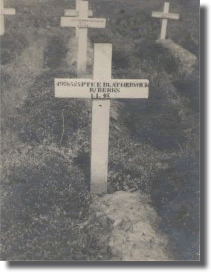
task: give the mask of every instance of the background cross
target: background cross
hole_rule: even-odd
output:
[[[163,12],[153,11],[152,13],[152,17],[156,18],[160,18],[162,19],[162,23],[161,30],[160,39],[165,39],[166,37],[167,27],[168,19],[170,19],[179,20],[180,16],[179,14],[173,13],[169,13],[170,4],[169,2],[165,2],[164,4],[164,8]]]
[[[79,16],[79,12],[80,2],[83,0],[76,0],[76,8],[75,10],[69,9],[65,9],[64,14],[66,16],[74,17]],[[88,10],[88,15],[89,17],[93,16],[93,12],[92,10]]]
[[[83,0],[76,0],[76,8],[75,10],[69,9],[65,9],[64,12],[64,16],[75,17],[79,17],[79,12],[80,2]],[[88,17],[92,17],[93,16],[93,12],[92,10],[88,10]],[[76,28],[76,35],[78,38],[78,28]]]
[[[107,21],[103,18],[97,19],[99,18],[88,18],[88,2],[86,1],[80,1],[79,6],[79,17],[77,18],[63,17],[61,19],[61,26],[64,27],[74,27],[78,28],[78,47],[77,68],[77,76],[80,77],[80,76],[85,74],[86,70],[87,60],[87,34],[88,28],[105,28],[106,22]]]

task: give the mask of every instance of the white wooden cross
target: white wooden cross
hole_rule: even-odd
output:
[[[92,121],[91,156],[91,192],[99,194],[107,193],[107,180],[108,158],[109,125],[110,115],[109,116],[110,104],[110,99],[121,99],[125,98],[130,99],[147,99],[149,91],[149,80],[121,79],[111,79],[112,69],[112,44],[94,44],[94,64],[93,79],[55,79],[55,97],[60,98],[92,98]]]
[[[179,20],[180,16],[179,14],[173,13],[169,13],[170,2],[165,2],[164,4],[164,8],[163,12],[153,11],[152,13],[152,17],[157,18],[161,18],[162,20],[161,32],[160,39],[162,39],[162,40],[166,38],[167,27],[168,19],[170,19]]]
[[[86,70],[87,60],[87,34],[88,28],[105,28],[106,23],[106,19],[102,18],[88,18],[88,2],[86,1],[80,1],[79,6],[79,18],[63,17],[61,19],[61,26],[64,27],[74,27],[78,28],[78,47],[77,68],[77,76],[80,77],[80,76],[85,74]]]
[[[69,9],[65,9],[64,12],[64,16],[75,17],[79,17],[79,12],[80,2],[83,0],[76,0],[76,8],[75,10]],[[89,17],[93,16],[93,12],[92,10],[88,10],[88,17]],[[76,34],[77,38],[79,34],[78,32],[78,28],[76,26]]]
[[[5,24],[4,19],[4,15],[15,15],[16,12],[15,9],[9,8],[4,8],[4,0],[0,0],[0,35],[4,35],[5,31],[5,26],[4,26]]]

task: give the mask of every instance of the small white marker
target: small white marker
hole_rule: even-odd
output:
[[[166,39],[167,27],[168,19],[170,19],[179,20],[180,16],[179,14],[171,13],[169,13],[170,4],[169,2],[165,2],[164,4],[164,8],[163,12],[153,11],[152,13],[152,17],[157,18],[161,18],[162,20],[161,32],[160,39]]]

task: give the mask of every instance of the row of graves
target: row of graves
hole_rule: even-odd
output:
[[[92,99],[92,119],[91,142],[91,171],[90,188],[92,193],[99,194],[107,193],[108,156],[110,108],[110,100],[115,99],[147,99],[149,96],[149,81],[146,79],[112,79],[112,44],[104,43],[98,43],[94,44],[94,53],[93,76],[89,78],[87,74],[87,50],[88,28],[106,28],[106,19],[102,18],[93,18],[93,13],[88,6],[88,1],[76,0],[76,6],[74,10],[64,10],[64,17],[61,17],[61,27],[70,27],[75,28],[75,34],[78,40],[77,75],[77,79],[55,79],[55,94],[56,98],[71,98]],[[170,4],[165,1],[163,12],[155,11],[151,12],[153,17],[162,19],[160,40],[166,40],[167,24],[169,19],[179,20],[179,14],[170,13]],[[5,32],[4,19],[4,15],[15,15],[15,9],[4,8],[4,0],[0,0],[0,32],[2,36]]]

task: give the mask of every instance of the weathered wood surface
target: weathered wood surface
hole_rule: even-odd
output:
[[[92,98],[92,127],[91,136],[92,134],[91,143],[91,192],[99,194],[107,193],[108,156],[109,134],[110,106],[110,102],[109,98],[140,98],[148,98],[149,84],[149,80],[123,79],[111,79],[112,75],[112,44],[94,44],[94,58],[93,79],[55,79],[55,96],[59,98]]]
[[[65,98],[69,98],[100,99],[110,98],[111,99],[131,99],[148,98],[149,80],[123,79],[100,80],[80,79],[60,79],[56,78],[55,81],[55,91],[56,97]]]
[[[106,19],[90,18],[82,18],[84,17],[79,18],[61,17],[61,26],[64,27],[69,27],[86,28],[105,28],[106,23]]]
[[[64,11],[64,15],[66,16],[70,16],[74,17],[75,15],[75,17],[79,16],[79,8],[80,2],[83,0],[76,0],[76,6],[75,10],[69,9],[65,9]],[[88,10],[88,14],[89,18],[91,16],[93,16],[93,12],[92,10]]]
[[[61,26],[64,27],[75,27],[77,30],[78,45],[77,64],[77,76],[80,77],[86,73],[87,63],[87,38],[88,28],[105,28],[106,22],[106,20],[102,18],[88,18],[88,2],[86,1],[80,1],[79,6],[79,18],[63,17],[61,17]]]

